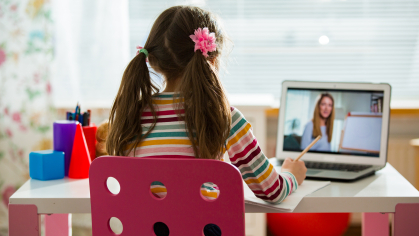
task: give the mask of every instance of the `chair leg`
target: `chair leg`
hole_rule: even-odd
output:
[[[393,220],[393,236],[409,236],[418,235],[419,231],[419,219],[418,221],[419,213],[419,203],[398,203],[396,207]]]
[[[389,217],[387,213],[363,213],[362,216],[362,236],[389,236]]]
[[[30,236],[39,236],[41,231],[40,230],[40,215],[38,215],[36,205],[28,204],[9,204],[8,208],[9,216],[9,236],[23,236],[21,235]]]
[[[45,236],[54,236],[58,235],[63,236],[71,236],[71,214],[53,214],[49,215],[45,215]]]

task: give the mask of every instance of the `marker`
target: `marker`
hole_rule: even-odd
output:
[[[89,113],[88,112],[84,112],[83,115],[83,121],[82,126],[88,126],[88,121]]]
[[[87,122],[87,126],[90,126],[91,110],[87,110],[88,114]]]
[[[83,115],[82,114],[78,114],[78,119],[77,122],[78,120],[83,127]]]
[[[79,116],[79,111],[80,107],[79,109],[79,103],[77,103],[75,110],[75,119],[74,120],[78,121],[79,119],[78,120]]]
[[[72,116],[71,112],[66,112],[66,120],[71,120],[71,116]]]

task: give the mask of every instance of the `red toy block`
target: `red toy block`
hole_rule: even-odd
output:
[[[68,176],[71,178],[88,178],[89,176],[89,170],[91,162],[90,155],[88,150],[86,141],[83,133],[81,124],[77,124],[75,136],[73,146],[71,159],[70,164],[69,172]]]
[[[96,136],[97,128],[95,124],[91,124],[90,126],[83,126],[83,131],[86,141],[90,156],[92,162],[95,159],[96,155]]]

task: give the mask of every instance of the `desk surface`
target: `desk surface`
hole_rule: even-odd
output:
[[[419,203],[419,192],[401,175],[389,164],[387,163],[386,167],[378,172],[374,175],[352,183],[344,183],[334,182],[330,185],[305,197],[299,204],[294,212],[395,212],[395,206],[399,203]],[[65,178],[63,179],[48,181],[42,181],[30,179],[10,197],[9,204],[35,204],[38,208],[38,214],[63,213],[91,213],[90,201],[89,184],[88,179],[73,179]],[[268,212],[267,210],[254,206],[246,205],[246,212]],[[270,209],[269,212],[275,212]]]

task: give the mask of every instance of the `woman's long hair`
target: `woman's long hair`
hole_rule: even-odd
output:
[[[329,117],[326,118],[326,132],[328,136],[328,142],[330,143],[332,139],[333,131],[333,127],[335,116],[334,100],[332,96],[331,95],[327,93],[323,93],[318,97],[314,111],[313,118],[313,137],[318,137],[316,136],[322,135],[320,127],[320,121],[321,117],[320,112],[320,106],[321,102],[324,97],[327,97],[331,99],[333,104],[331,113],[330,113]]]
[[[220,158],[230,131],[231,119],[230,107],[224,90],[219,78],[218,72],[220,63],[219,59],[225,42],[225,37],[221,26],[217,24],[216,17],[210,13],[197,7],[185,6],[175,6],[164,11],[157,19],[154,24],[144,47],[149,53],[148,60],[153,69],[165,76],[166,80],[179,81],[175,99],[181,98],[184,102],[177,104],[178,117],[186,123],[187,132],[197,158],[214,159]],[[111,110],[109,121],[110,130],[107,142],[106,148],[109,155],[125,155],[133,150],[154,128],[157,120],[155,108],[152,103],[152,96],[160,90],[152,83],[144,54],[140,53],[130,62],[123,75],[120,87]],[[200,50],[194,51],[194,43],[189,36],[197,29],[206,27],[211,31],[215,33],[217,47],[215,52],[209,52],[206,59]],[[141,117],[145,108],[150,108],[154,118],[154,123],[145,135],[142,135]],[[181,115],[180,109],[184,109],[184,115]]]

